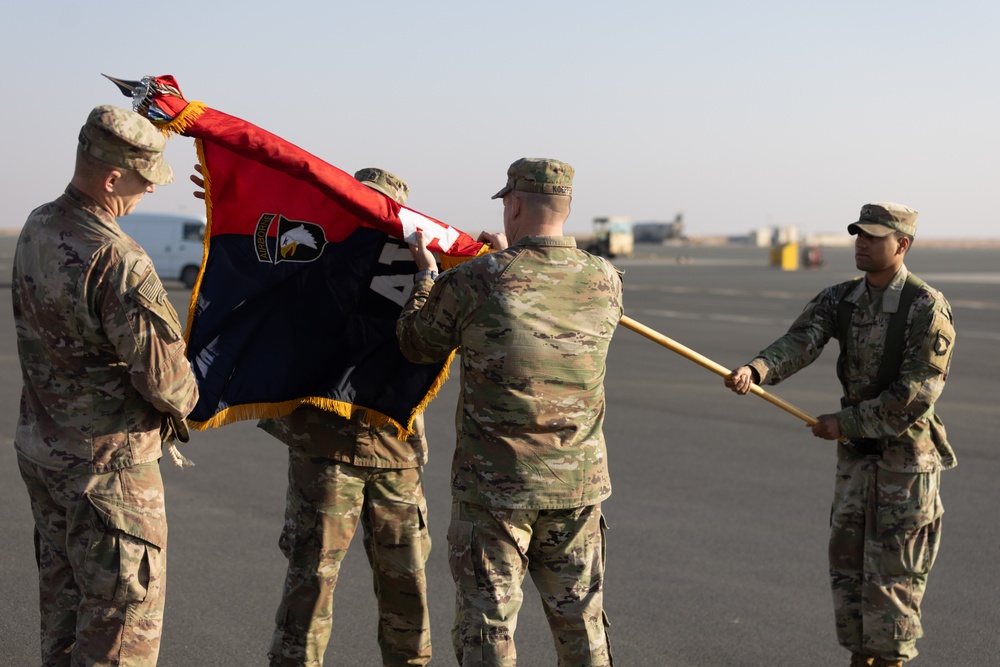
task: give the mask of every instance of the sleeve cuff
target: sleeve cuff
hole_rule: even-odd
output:
[[[430,269],[422,270],[417,272],[414,277],[415,282],[425,278],[429,278],[432,280],[436,280],[438,276],[438,271]]]
[[[846,438],[855,438],[862,437],[857,408],[852,406],[843,409],[834,415],[838,422],[842,436]]]
[[[758,384],[762,386],[765,385],[770,374],[770,369],[766,360],[761,357],[757,357],[746,365],[755,371],[756,371],[759,380]]]

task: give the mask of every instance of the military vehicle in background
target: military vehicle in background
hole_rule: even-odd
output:
[[[678,212],[673,222],[647,222],[635,223],[633,227],[634,243],[666,243],[670,241],[685,241],[683,214]]]
[[[598,217],[593,219],[593,237],[585,249],[590,253],[610,258],[621,256],[632,257],[634,250],[634,239],[631,221],[628,217],[613,216],[611,217]]]
[[[203,241],[206,229],[206,221],[204,217],[179,215],[162,213],[134,213],[117,220],[122,231],[132,237],[149,255],[160,279],[180,280],[187,288],[192,288],[196,283],[203,257]]]

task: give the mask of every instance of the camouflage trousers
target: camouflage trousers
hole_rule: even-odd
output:
[[[153,666],[157,663],[163,619],[167,530],[163,486],[157,461],[102,474],[46,469],[18,456],[19,467],[28,492],[35,525],[35,549],[39,575],[39,602],[41,621],[41,657],[43,666]]]
[[[432,545],[427,527],[421,468],[395,469],[361,467],[290,450],[286,518],[279,545],[289,562],[281,602],[276,615],[276,628],[269,656],[272,666],[321,667],[331,632],[334,594],[341,564],[360,520],[363,528],[364,545],[372,571],[379,614],[378,639],[384,665],[425,665],[431,658],[430,628],[424,567]]]
[[[831,520],[829,559],[837,636],[840,644],[853,652],[893,660],[910,660],[917,655],[916,640],[923,635],[920,608],[928,576],[937,555],[940,542],[943,508],[939,495],[940,473],[897,473],[879,468],[875,459],[841,457],[838,466]]]
[[[603,597],[606,525],[600,505],[554,510],[531,510],[485,507],[454,499],[448,537],[450,566],[456,585],[456,618],[452,633],[457,659],[462,667],[516,666],[514,638],[518,612],[523,601],[522,582],[527,569],[541,597],[561,667],[610,667],[612,662]]]

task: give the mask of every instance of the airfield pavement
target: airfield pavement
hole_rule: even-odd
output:
[[[606,432],[614,493],[603,506],[608,520],[606,603],[615,662],[623,667],[840,666],[850,660],[835,640],[826,562],[827,532],[835,459],[833,444],[813,438],[801,421],[754,396],[739,397],[726,390],[718,376],[624,328],[618,328],[608,358]],[[194,433],[184,451],[198,466],[183,471],[163,460],[170,531],[168,592],[160,664],[165,667],[264,665],[285,568],[276,540],[283,523],[287,449],[247,421],[215,430]],[[1000,453],[997,432],[1000,410],[1000,251],[996,248],[922,248],[918,238],[906,265],[948,296],[954,312],[957,340],[949,383],[938,405],[960,464],[941,476],[945,513],[942,546],[923,605],[925,633],[915,665],[958,667],[1000,664]],[[626,271],[626,314],[725,366],[738,366],[779,335],[819,289],[857,274],[849,248],[826,249],[821,269],[785,272],[768,266],[768,250],[735,246],[669,247],[640,245],[636,257],[615,262]],[[0,236],[0,530],[0,665],[37,665],[37,591],[28,500],[17,471],[13,443],[20,384],[9,288],[14,236]],[[455,664],[450,642],[455,590],[447,567],[445,534],[449,518],[449,467],[453,445],[457,370],[426,413],[431,459],[424,473],[434,547],[428,565],[435,664]],[[371,578],[360,537],[356,537],[340,576],[327,664],[363,667],[380,664]],[[813,366],[770,391],[813,415],[838,409],[835,342]],[[555,665],[552,640],[533,586],[528,579],[516,637],[521,666]],[[168,283],[170,298],[183,318],[190,293],[178,283]]]

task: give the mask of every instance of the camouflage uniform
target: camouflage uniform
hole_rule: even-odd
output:
[[[830,338],[838,336],[837,309],[842,298],[853,304],[845,354],[838,366],[838,376],[844,388],[843,409],[836,414],[842,435],[852,441],[838,445],[838,464],[832,513],[829,557],[838,641],[852,652],[891,661],[908,660],[916,656],[915,640],[922,636],[920,606],[928,574],[937,555],[943,509],[938,492],[940,471],[956,466],[956,458],[933,406],[944,387],[950,365],[954,333],[950,306],[941,293],[925,285],[918,290],[906,316],[905,343],[898,377],[881,393],[877,383],[890,315],[898,310],[901,292],[909,272],[903,265],[882,294],[871,295],[866,280],[845,282],[825,289],[807,305],[788,331],[749,364],[758,374],[761,384],[776,384],[814,361]],[[877,439],[878,449],[863,449],[857,439]]]
[[[162,451],[160,431],[164,413],[182,420],[197,402],[197,389],[184,349],[179,323],[146,253],[120,230],[111,213],[71,184],[60,198],[33,211],[23,228],[15,251],[12,288],[13,306],[23,383],[15,445],[35,521],[35,545],[39,571],[42,663],[46,665],[155,665],[162,623],[167,528],[158,463]],[[171,173],[162,161],[163,137],[149,122],[133,113],[110,107],[97,107],[81,132],[80,149],[114,166],[136,169],[149,180],[168,181]]]
[[[439,276],[418,279],[396,327],[403,354],[412,361],[428,363],[443,359],[456,347],[461,347],[462,369],[456,450],[452,467],[453,514],[449,532],[449,561],[457,587],[457,612],[453,635],[456,654],[461,665],[515,665],[513,637],[525,568],[530,571],[543,600],[561,665],[610,665],[611,659],[603,610],[604,522],[599,505],[611,492],[602,427],[605,407],[603,383],[607,348],[622,312],[622,279],[610,262],[577,249],[572,237],[526,236],[507,249],[468,261]],[[560,187],[571,179],[571,167],[552,161],[518,161],[511,166],[513,186],[521,186],[539,171],[538,186]],[[567,177],[543,171],[553,165],[570,171]]]
[[[421,475],[428,456],[422,416],[415,419],[413,435],[405,440],[398,439],[396,426],[374,427],[365,421],[360,411],[349,419],[306,405],[279,419],[261,420],[260,427],[289,446],[289,477],[285,525],[278,544],[289,562],[272,645],[268,655],[272,666],[321,666],[331,632],[334,594],[341,564],[360,520],[363,528],[365,550],[373,572],[373,582],[379,610],[378,640],[384,665],[425,665],[431,658],[430,627],[424,568],[431,549]],[[402,180],[383,170],[370,168],[359,171],[354,177],[402,204],[408,189]]]

